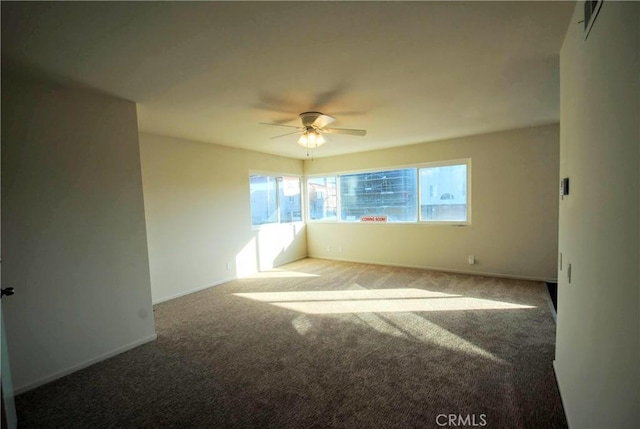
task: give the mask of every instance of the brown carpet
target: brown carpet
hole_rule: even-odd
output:
[[[553,374],[555,328],[544,283],[444,273],[422,270],[305,259],[285,266],[273,272],[231,282],[155,306],[158,340],[97,364],[15,398],[21,428],[419,428],[458,427],[519,428],[563,428],[567,425]]]

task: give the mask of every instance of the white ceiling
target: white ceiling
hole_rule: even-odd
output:
[[[80,87],[88,87],[138,103],[138,122],[142,131],[305,159],[307,151],[296,144],[296,135],[269,139],[290,129],[266,126],[257,122],[276,122],[299,126],[298,112],[317,110],[336,117],[334,127],[367,129],[367,137],[328,135],[329,142],[314,152],[316,158],[555,122],[559,121],[559,52],[575,3],[569,2],[125,2],[2,2],[2,65]]]

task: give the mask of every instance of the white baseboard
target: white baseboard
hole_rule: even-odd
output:
[[[224,278],[202,286],[200,286],[165,297],[152,301],[153,305],[159,304],[168,301],[188,295],[194,293],[214,287],[243,277],[249,276],[251,274],[244,276],[240,277],[236,276]],[[280,262],[274,268],[291,263],[304,259],[308,257],[307,255],[303,255]]]
[[[158,335],[154,334],[145,338],[138,340],[116,349],[92,358],[73,366],[46,376],[34,381],[24,384],[20,386],[14,387],[14,395],[18,395],[26,392],[80,370],[99,362],[117,355],[147,343],[156,340],[157,336]]]
[[[274,268],[277,268],[284,265],[288,264],[305,259],[309,257],[311,257],[307,255],[303,255],[305,256],[300,256],[284,261],[278,263],[278,265],[275,265]]]
[[[459,274],[463,274],[483,276],[504,278],[535,281],[552,282],[556,282],[556,278],[548,278],[532,276],[523,276],[510,274],[464,270],[460,270],[448,268],[428,266],[424,266],[405,264],[400,264],[381,261],[360,260],[341,258],[329,257],[323,256],[309,255],[308,258],[330,260],[377,265],[389,266],[420,269]]]
[[[184,291],[165,297],[160,298],[152,301],[153,306],[154,305],[175,299],[184,296],[207,289],[223,284],[236,279],[238,277],[230,277],[221,279],[211,283],[205,284],[207,285],[200,286]]]

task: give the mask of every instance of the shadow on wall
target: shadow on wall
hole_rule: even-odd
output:
[[[243,277],[261,271],[270,270],[277,266],[306,256],[304,237],[305,224],[301,222],[291,223],[264,225],[253,230],[253,236],[236,256],[236,277]]]

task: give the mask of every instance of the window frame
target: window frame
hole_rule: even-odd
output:
[[[304,220],[308,223],[337,223],[339,219],[341,207],[340,196],[340,188],[339,179],[337,174],[318,174],[320,175],[304,176],[304,204],[306,208],[304,216]],[[311,214],[311,207],[309,199],[309,180],[316,178],[328,178],[332,176],[335,180],[335,184],[336,212],[335,219],[329,219],[325,218],[319,219],[312,219]]]
[[[426,162],[407,165],[385,167],[327,173],[319,173],[305,176],[303,181],[304,189],[304,200],[302,204],[305,206],[304,219],[306,223],[338,223],[355,225],[356,224],[401,225],[450,226],[470,226],[472,222],[472,162],[471,158],[462,158],[458,159],[444,160]],[[351,221],[341,220],[342,207],[341,190],[341,176],[366,173],[380,173],[403,169],[414,169],[416,177],[416,220],[406,221],[382,222],[373,222]],[[421,219],[421,196],[420,169],[439,167],[454,166],[456,165],[466,165],[466,221],[438,220],[425,220]],[[333,176],[336,181],[336,188],[337,202],[336,207],[337,213],[335,219],[312,219],[309,210],[309,193],[308,180],[316,178],[328,178]]]
[[[260,171],[250,170],[248,175],[249,181],[249,203],[251,215],[251,225],[254,230],[271,227],[279,225],[290,225],[304,223],[305,221],[305,201],[306,191],[303,185],[306,182],[303,176],[299,174],[283,173],[279,173]],[[258,176],[269,177],[275,179],[276,189],[276,205],[277,221],[259,224],[253,224],[253,207],[251,199],[251,177]],[[284,178],[295,178],[299,180],[300,200],[300,220],[287,221],[283,221],[282,210],[281,191],[280,191]]]

